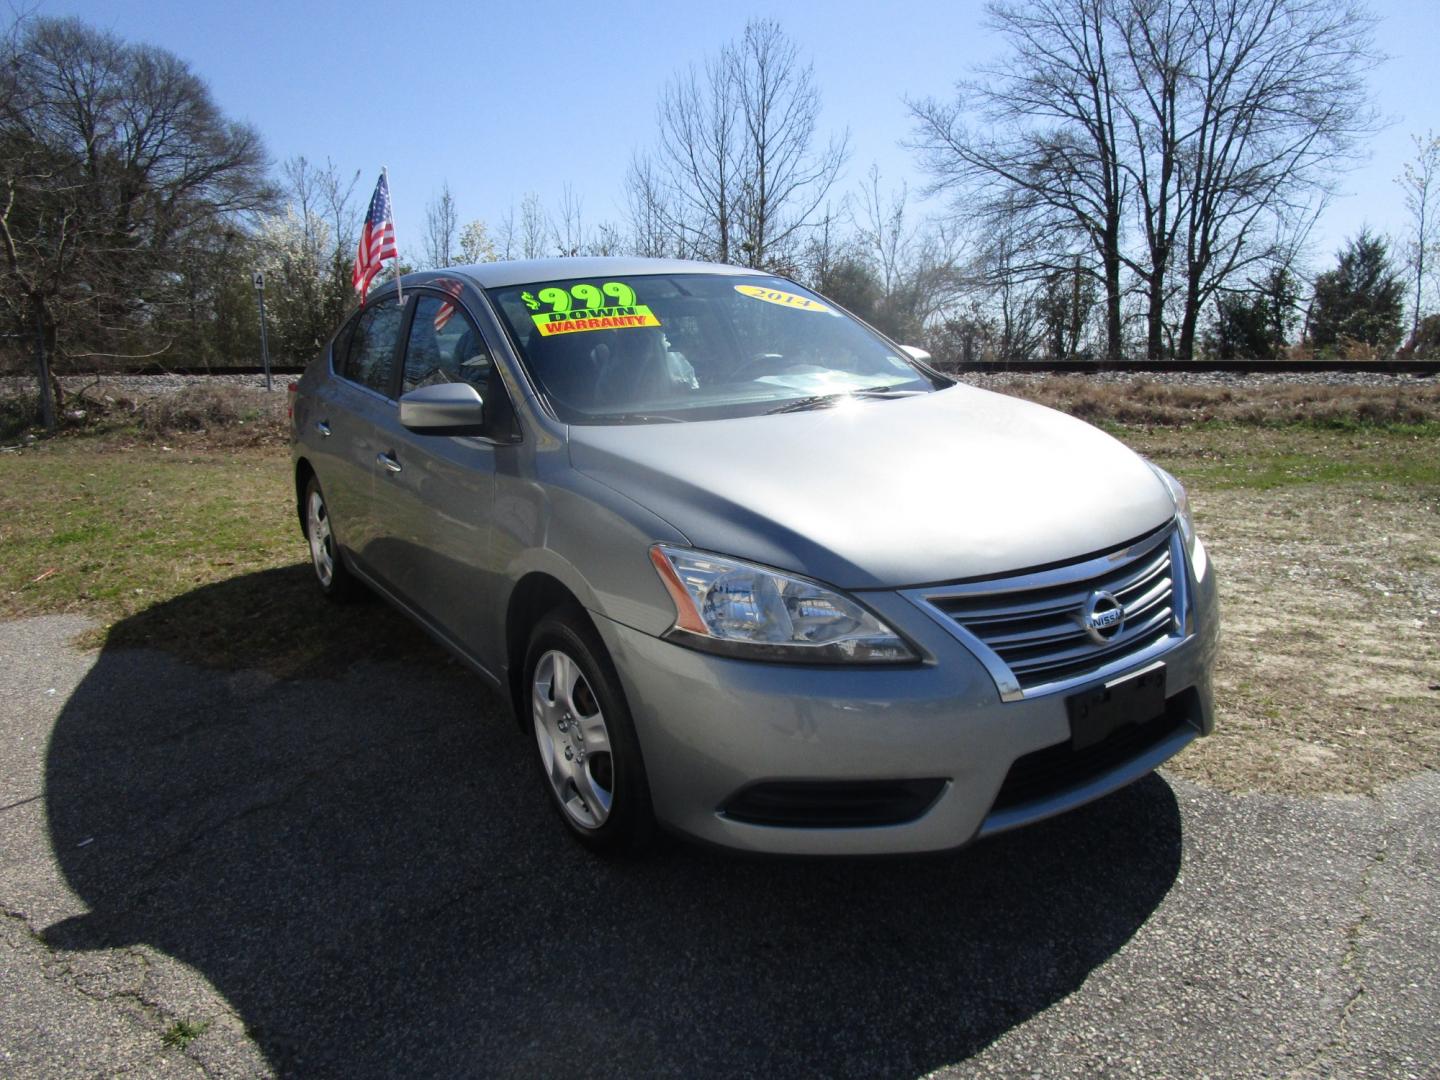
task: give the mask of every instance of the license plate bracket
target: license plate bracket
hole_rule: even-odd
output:
[[[1103,741],[1118,729],[1131,724],[1142,724],[1163,714],[1166,700],[1166,675],[1164,663],[1158,664],[1089,690],[1067,697],[1066,704],[1070,725],[1073,750],[1082,750]]]

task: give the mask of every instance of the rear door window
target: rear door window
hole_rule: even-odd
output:
[[[388,298],[363,311],[357,320],[349,345],[346,362],[342,373],[347,378],[388,397],[392,394],[395,355],[400,333],[403,306],[394,302],[393,298]]]

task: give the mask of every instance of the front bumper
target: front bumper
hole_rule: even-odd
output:
[[[996,798],[1017,760],[1070,740],[1065,692],[1003,702],[994,680],[972,653],[898,593],[866,593],[865,602],[924,649],[934,662],[894,667],[797,666],[729,659],[682,648],[598,615],[594,619],[620,674],[644,754],[656,815],[669,828],[700,840],[740,850],[794,855],[864,855],[941,851],[1063,812],[1140,778],[1214,725],[1210,673],[1219,638],[1214,572],[1206,563],[1201,579],[1190,578],[1194,632],[1163,654],[1167,696],[1178,721],[1131,753],[1120,751],[1074,782],[996,808]],[[724,811],[740,792],[764,782],[936,781],[939,793],[917,817],[897,824],[796,827],[739,820]]]

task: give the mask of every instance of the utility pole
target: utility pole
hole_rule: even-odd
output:
[[[58,423],[55,402],[51,392],[50,371],[46,350],[44,310],[40,301],[32,297],[31,305],[34,317],[34,347],[42,424],[47,432],[54,433]]]
[[[267,329],[264,299],[264,271],[256,270],[252,278],[257,294],[260,324],[260,337],[263,369],[265,378],[265,389],[269,391],[273,390],[269,356],[268,352]]]
[[[45,430],[53,434],[58,420],[55,415],[55,397],[50,396],[50,365],[45,353],[45,311],[40,305],[40,301],[33,298],[29,305],[35,313],[35,373],[40,382],[40,422],[45,426]]]

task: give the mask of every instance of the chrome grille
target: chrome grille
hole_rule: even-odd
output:
[[[1114,551],[1065,566],[1013,576],[910,591],[908,595],[974,652],[993,676],[1006,701],[1052,692],[1100,677],[1165,651],[1183,635],[1186,604],[1184,561],[1179,534],[1172,524]],[[1108,638],[1086,631],[1086,604],[1097,592],[1111,594],[1125,613],[1121,628]]]

